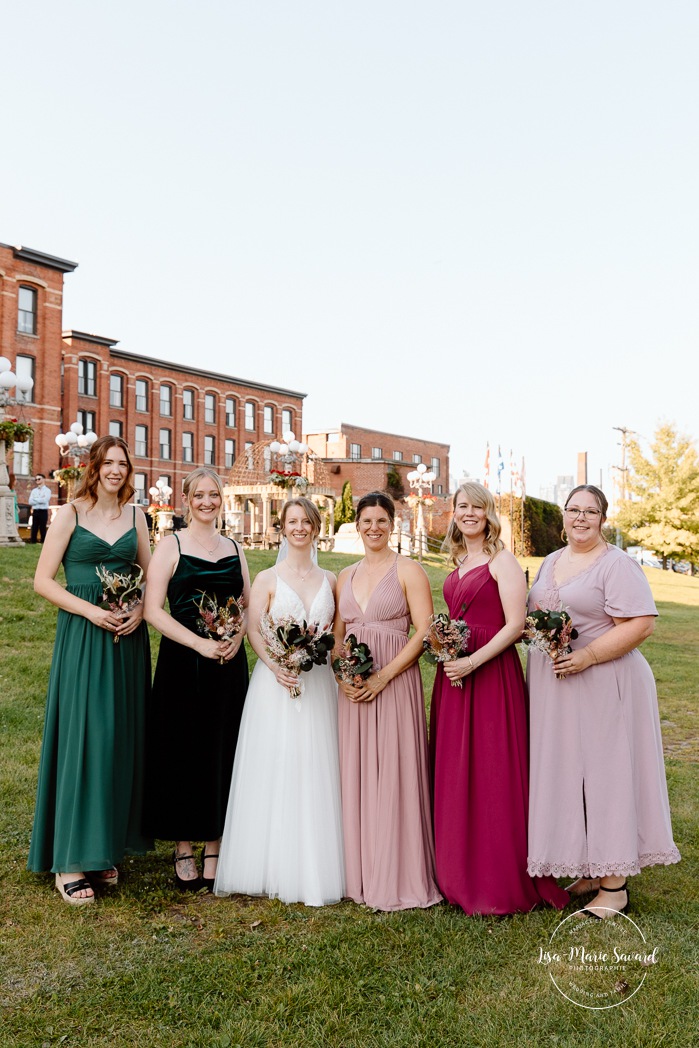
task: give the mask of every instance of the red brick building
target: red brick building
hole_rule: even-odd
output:
[[[13,468],[19,501],[25,501],[35,472],[48,473],[63,464],[54,438],[76,421],[101,436],[110,433],[126,439],[134,460],[138,501],[148,503],[148,489],[162,476],[174,490],[176,506],[183,477],[197,465],[209,464],[225,477],[239,452],[258,441],[280,436],[289,429],[301,434],[303,393],[118,350],[116,340],[78,331],[62,332],[63,275],[74,270],[78,264],[29,249],[0,244],[0,355],[7,356],[17,374],[30,374],[36,383],[26,403],[16,410],[34,427],[33,443],[15,447]]]
[[[397,494],[401,486],[406,496],[411,490],[406,476],[421,462],[437,476],[432,488],[434,495],[447,495],[449,491],[449,445],[442,443],[378,431],[342,422],[337,429],[322,432],[306,433],[303,438],[312,450],[323,459],[330,474],[330,482],[337,497],[341,495],[344,484],[349,480],[354,500],[369,491],[389,489]]]

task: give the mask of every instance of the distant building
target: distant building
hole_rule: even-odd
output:
[[[574,485],[575,487],[573,475],[559,475],[554,484],[539,487],[539,497],[543,500],[559,505],[562,509]]]
[[[406,496],[411,492],[407,476],[421,462],[437,477],[431,489],[435,495],[444,496],[449,493],[449,445],[412,436],[398,435],[342,422],[338,428],[304,434],[304,441],[324,462],[328,471],[330,484],[337,498],[341,495],[344,484],[349,480],[355,500],[370,491],[389,489],[398,496],[402,490]]]
[[[34,441],[15,446],[13,465],[19,502],[25,501],[36,470],[47,474],[63,464],[54,437],[77,421],[100,436],[111,434],[125,438],[133,456],[138,502],[148,503],[148,490],[161,477],[173,488],[176,507],[183,477],[198,465],[209,464],[225,477],[239,452],[268,437],[270,441],[289,430],[301,433],[304,393],[120,350],[116,340],[75,330],[62,332],[63,277],[77,268],[77,263],[26,248],[0,244],[0,354],[8,358],[17,374],[32,376],[35,384],[20,413],[34,427]]]

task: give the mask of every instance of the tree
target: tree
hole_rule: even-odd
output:
[[[399,472],[393,466],[387,470],[386,489],[395,501],[399,501],[405,497],[405,491],[403,481]]]
[[[688,436],[678,433],[670,423],[659,425],[650,446],[652,458],[643,456],[637,441],[630,440],[628,446],[630,467],[626,487],[631,497],[619,503],[615,522],[636,542],[661,557],[666,569],[668,557],[688,560],[693,564],[699,563],[699,458],[693,442]]]
[[[355,517],[355,513],[353,504],[352,491],[350,482],[346,481],[343,486],[341,498],[335,505],[335,527],[338,528],[342,524],[354,521]]]

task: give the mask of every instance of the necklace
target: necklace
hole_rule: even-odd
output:
[[[192,537],[200,546],[210,557],[216,551],[220,543],[221,534],[217,534],[216,541],[212,549],[209,550],[203,543],[199,541],[192,532]]]
[[[467,551],[462,557],[457,559],[456,563],[458,568],[462,567],[468,560],[470,555]],[[483,549],[473,553],[474,558],[475,557],[483,554]]]
[[[290,564],[287,559],[286,563],[290,570],[292,570],[301,580],[303,582],[313,569],[314,565],[312,562],[306,573],[302,574]]]
[[[378,564],[371,570],[367,565],[367,561],[365,557],[364,561],[364,566],[366,571],[370,576],[374,574],[390,557],[392,555],[393,551],[389,549],[386,554]]]

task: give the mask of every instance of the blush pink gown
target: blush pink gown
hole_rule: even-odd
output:
[[[568,896],[551,877],[531,878],[527,871],[528,766],[528,707],[525,683],[516,647],[512,645],[462,680],[462,689],[450,682],[441,665],[437,669],[431,709],[430,743],[434,773],[434,817],[437,881],[445,898],[469,914],[509,914],[547,903],[561,909],[568,903]],[[457,569],[445,580],[444,593],[451,618],[464,618],[472,630],[467,647],[472,654],[489,642],[506,623],[498,589],[486,563],[460,576]]]
[[[417,663],[398,676],[371,703],[352,703],[340,688],[338,716],[347,895],[356,902],[387,911],[430,906],[442,900],[435,881],[424,698],[419,667]],[[351,589],[355,570],[341,592],[339,609],[347,631],[369,646],[378,670],[395,658],[407,642],[410,620],[406,600],[397,576],[397,561],[375,587],[364,613],[359,606]]]

